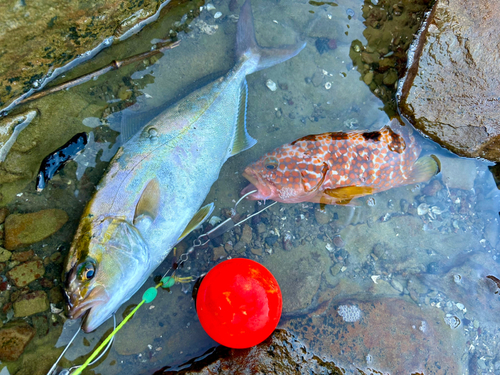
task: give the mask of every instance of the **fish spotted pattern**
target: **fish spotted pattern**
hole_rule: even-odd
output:
[[[252,183],[242,191],[242,195],[254,190],[259,190],[250,195],[248,199],[270,199],[285,203],[293,203],[306,201],[327,204],[348,204],[353,198],[386,190],[393,187],[425,181],[431,178],[438,170],[437,161],[429,155],[418,160],[421,150],[410,129],[400,126],[396,119],[391,124],[376,132],[332,132],[306,136],[266,154],[260,159],[246,168],[243,176]]]

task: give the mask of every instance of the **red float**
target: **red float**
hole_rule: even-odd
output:
[[[280,320],[282,308],[282,295],[277,281],[268,269],[253,260],[238,258],[222,262],[209,271],[202,281],[197,294],[196,305],[198,315],[202,326],[210,337],[222,345],[233,348],[247,348],[258,344],[270,336]]]

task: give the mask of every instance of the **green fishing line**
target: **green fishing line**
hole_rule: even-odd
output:
[[[150,303],[154,300],[157,295],[157,288],[163,284],[159,284],[155,287],[152,287],[147,289],[143,295],[143,299],[124,319],[111,333],[91,355],[82,366],[78,367],[72,375],[79,375],[92,361],[102,350],[116,333],[120,330],[123,326],[135,313],[144,303]]]

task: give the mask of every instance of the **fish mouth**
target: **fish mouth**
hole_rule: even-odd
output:
[[[255,190],[255,192],[247,196],[246,199],[253,200],[266,200],[271,198],[272,194],[272,190],[264,180],[260,176],[256,175],[248,168],[242,173],[242,176],[248,180],[251,183],[241,191],[240,195],[243,196]]]
[[[109,297],[102,286],[98,286],[93,288],[91,292],[83,299],[76,293],[65,294],[68,301],[68,315],[70,319],[77,319],[85,314],[86,312],[91,310],[91,309],[109,302]]]

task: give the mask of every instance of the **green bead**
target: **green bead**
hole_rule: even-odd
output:
[[[151,287],[145,291],[143,295],[143,299],[145,302],[146,303],[150,303],[156,298],[157,294],[157,290],[155,287]]]
[[[175,279],[169,276],[168,276],[166,277],[165,277],[161,280],[162,284],[162,288],[171,288],[175,283]]]

